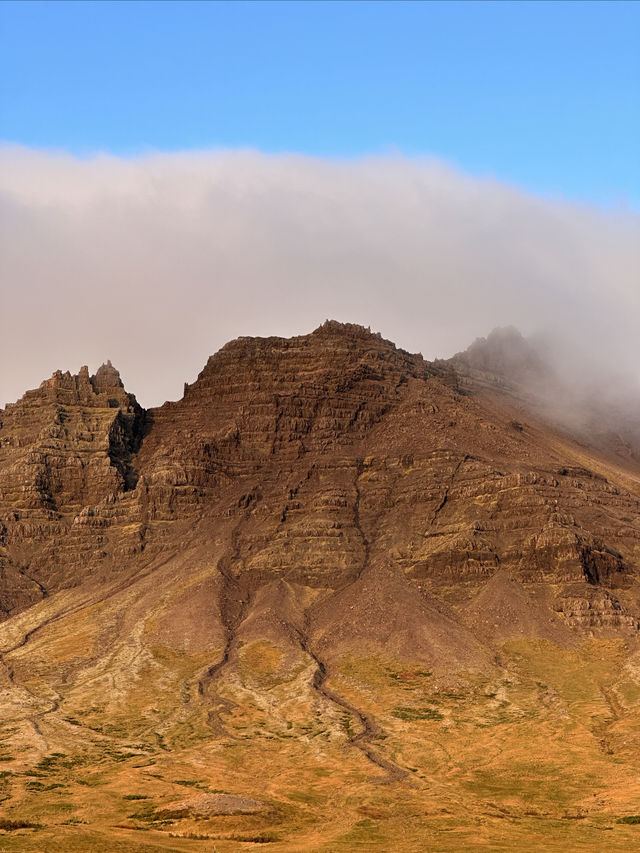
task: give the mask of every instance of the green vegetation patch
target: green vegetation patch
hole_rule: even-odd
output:
[[[0,830],[7,831],[14,831],[22,829],[42,829],[42,824],[27,821],[17,820],[9,820],[0,818]]]
[[[552,763],[534,762],[528,763],[515,763],[508,767],[484,768],[473,771],[473,780],[463,783],[465,787],[479,797],[492,799],[503,803],[517,799],[528,806],[543,809],[554,807],[566,809],[572,806],[575,799],[580,797],[582,792],[593,788],[595,778],[585,771],[581,773],[576,769],[573,773],[568,767]]]
[[[77,754],[69,757],[65,753],[56,752],[44,757],[36,766],[36,771],[40,774],[45,774],[49,772],[56,772],[64,769],[69,770],[87,764],[90,760],[89,756],[85,754]]]
[[[431,707],[416,708],[405,706],[396,706],[392,712],[393,717],[407,721],[430,720],[443,720],[443,715],[438,709]]]
[[[147,823],[164,823],[171,822],[156,814],[156,806],[151,802],[140,803],[140,811],[128,815],[128,819],[140,821]]]
[[[364,843],[383,842],[384,836],[381,831],[378,823],[368,817],[355,823],[349,832],[341,838],[341,841],[360,845]]]

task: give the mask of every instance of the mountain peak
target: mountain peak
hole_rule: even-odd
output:
[[[127,392],[117,369],[108,361],[101,365],[94,375],[90,375],[88,365],[82,365],[76,375],[68,371],[56,370],[49,379],[44,380],[36,389],[28,390],[17,402],[7,404],[6,412],[25,405],[37,404],[80,405],[85,406],[130,409],[140,410],[134,395]]]
[[[351,323],[347,323],[331,319],[327,319],[318,327],[311,334],[316,337],[327,337],[340,336],[361,339],[371,338],[381,341],[384,340],[379,332],[372,332],[371,328],[359,324]]]
[[[91,383],[98,394],[112,389],[123,389],[124,387],[118,370],[114,367],[109,359],[100,366],[93,377],[91,377]]]
[[[464,365],[474,370],[495,374],[513,380],[519,380],[528,375],[542,375],[548,372],[549,368],[533,345],[513,326],[494,328],[487,337],[479,337],[464,351],[456,354],[451,360],[455,366]]]

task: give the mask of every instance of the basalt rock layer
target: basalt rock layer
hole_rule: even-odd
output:
[[[214,354],[180,401],[144,411],[109,362],[94,375],[58,373],[0,413],[0,648],[5,674],[6,739],[25,773],[79,741],[86,757],[118,747],[141,767],[175,760],[191,766],[205,748],[209,783],[222,767],[212,753],[230,755],[252,734],[229,794],[272,802],[259,813],[235,816],[228,843],[287,820],[278,782],[263,790],[250,783],[261,763],[251,750],[266,731],[288,745],[278,774],[347,756],[342,772],[416,790],[421,784],[411,726],[463,726],[449,697],[482,688],[514,705],[513,684],[542,683],[522,668],[541,643],[570,671],[588,643],[596,643],[599,656],[625,667],[631,684],[640,622],[640,467],[613,444],[591,447],[551,424],[519,388],[529,376],[544,377],[544,367],[523,348],[511,370],[503,350],[476,345],[450,362],[429,363],[359,326],[328,322],[309,335],[291,338],[238,338]],[[146,814],[153,827],[180,793],[163,769],[156,777],[156,810]],[[600,699],[619,722],[632,700],[607,691]],[[545,686],[540,706],[552,715],[573,713]],[[356,820],[331,850],[355,849]],[[619,752],[620,742],[593,723],[596,740]],[[17,787],[12,807],[31,802],[28,782]],[[188,809],[171,828],[194,831]],[[113,776],[104,783],[125,790],[130,776]],[[292,849],[325,849],[299,836]],[[523,697],[514,720],[528,719],[529,707]],[[126,822],[106,835],[129,838]],[[208,837],[225,839],[211,824]],[[375,836],[362,849],[379,849]],[[307,826],[300,813],[291,826]]]
[[[411,579],[416,596],[433,592],[456,607],[472,597],[499,569],[529,586],[551,593],[550,606],[570,623],[632,628],[639,615],[636,604],[639,553],[638,498],[628,485],[636,470],[618,472],[608,459],[594,457],[591,468],[577,463],[585,450],[553,435],[531,417],[522,424],[507,401],[484,396],[447,365],[434,366],[359,327],[328,322],[311,335],[289,339],[237,339],[213,356],[180,401],[144,412],[124,389],[117,371],[108,362],[91,378],[86,367],[76,376],[58,373],[3,412],[0,433],[0,510],[4,567],[3,609],[10,614],[61,588],[123,575],[170,547],[200,546],[204,540],[225,540],[221,577],[240,585],[248,599],[261,587],[279,579],[321,589],[340,589],[380,562],[391,562],[399,579]]]

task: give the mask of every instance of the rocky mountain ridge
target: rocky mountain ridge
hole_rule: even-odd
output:
[[[390,555],[402,574],[454,601],[467,599],[499,569],[536,588],[554,589],[552,607],[571,623],[635,626],[638,546],[637,497],[601,473],[573,464],[544,441],[541,424],[516,421],[506,399],[495,414],[483,394],[488,377],[507,374],[510,381],[545,368],[513,330],[498,336],[490,352],[479,342],[449,363],[430,364],[361,327],[329,321],[310,335],[293,338],[239,338],[214,355],[180,401],[144,412],[124,387],[110,361],[90,377],[86,366],[75,376],[60,372],[2,412],[0,431],[0,511],[4,610],[8,615],[63,587],[123,574],[197,528],[207,532],[237,521],[233,572],[254,590],[274,577],[332,589],[358,577],[365,555],[373,562]]]
[[[554,351],[554,340],[526,339],[513,327],[495,328],[486,338],[478,338],[463,352],[458,353],[446,362],[455,369],[461,384],[474,388],[496,389],[522,402],[527,409],[552,426],[585,443],[604,452],[614,453],[624,459],[640,464],[640,388],[622,369],[617,373],[603,370],[602,365],[594,375],[594,365],[564,366],[562,355]]]
[[[8,816],[0,832],[18,832],[16,849],[114,850],[193,849],[208,838],[224,853],[262,842],[282,851],[422,850],[426,839],[437,850],[479,849],[486,830],[526,851],[543,836],[550,849],[601,849],[602,831],[615,814],[631,812],[639,774],[640,468],[615,443],[594,445],[547,420],[517,379],[542,368],[521,346],[516,372],[503,347],[477,343],[465,356],[431,364],[359,326],[327,322],[311,334],[290,338],[238,338],[213,355],[180,400],[144,411],[109,362],[92,375],[59,373],[0,413],[0,786]],[[628,850],[631,828],[610,836],[612,850]],[[557,791],[548,780],[568,779]]]

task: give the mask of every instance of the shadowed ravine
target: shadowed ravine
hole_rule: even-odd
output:
[[[312,683],[313,688],[323,697],[357,718],[362,727],[361,731],[349,737],[349,742],[363,753],[370,762],[388,773],[386,777],[376,778],[372,781],[400,782],[405,780],[408,775],[408,771],[404,770],[389,760],[384,758],[369,745],[372,740],[383,735],[382,730],[373,718],[357,708],[326,686],[326,681],[329,676],[326,666],[309,647],[307,636],[301,632],[297,632],[301,647],[305,653],[311,657],[317,666]]]

